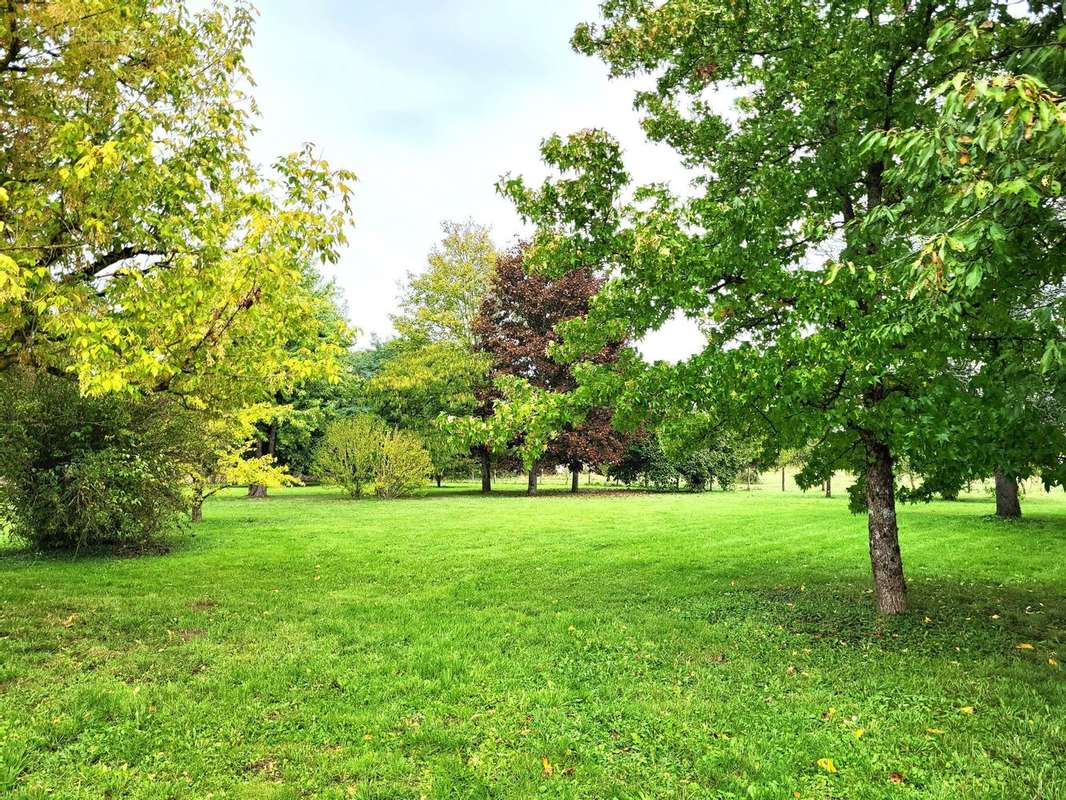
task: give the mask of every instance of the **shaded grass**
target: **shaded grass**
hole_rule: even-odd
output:
[[[849,516],[845,500],[766,491],[702,495],[610,495],[523,497],[514,490],[489,500],[453,486],[407,502],[349,501],[326,489],[292,490],[262,503],[227,494],[207,505],[205,524],[167,556],[125,560],[41,558],[15,553],[0,558],[0,797],[275,798],[626,797],[1045,798],[1066,797],[1066,682],[1058,665],[1066,623],[1066,502],[1061,495],[1028,498],[1022,523],[990,522],[988,498],[903,509],[901,517],[913,612],[897,620],[872,613],[863,518]],[[831,757],[835,775],[816,763]]]

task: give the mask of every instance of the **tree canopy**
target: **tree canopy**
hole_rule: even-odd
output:
[[[973,343],[1002,307],[1023,308],[1040,292],[1061,288],[1063,261],[1040,254],[1029,262],[1025,279],[995,280],[1018,261],[950,273],[952,284],[971,290],[943,295],[927,280],[928,240],[945,221],[915,178],[941,150],[905,143],[942,136],[958,106],[939,98],[945,81],[961,91],[972,79],[995,100],[1011,73],[1011,55],[1032,41],[1033,32],[1061,10],[1036,2],[1023,11],[1008,3],[867,2],[789,4],[690,0],[615,2],[602,2],[600,23],[579,26],[573,41],[579,51],[602,58],[615,76],[654,74],[655,86],[635,98],[647,136],[670,146],[697,175],[691,194],[679,196],[662,183],[631,189],[618,144],[600,130],[549,138],[541,152],[558,174],[539,188],[510,177],[500,187],[538,227],[530,261],[554,274],[595,265],[617,276],[603,289],[587,321],[568,326],[572,351],[595,351],[608,337],[641,336],[679,311],[704,323],[707,349],[681,365],[646,372],[647,394],[667,394],[724,418],[743,419],[780,447],[814,446],[803,477],[820,483],[839,467],[859,473],[857,498],[869,511],[871,557],[879,609],[892,613],[905,609],[905,586],[896,525],[894,464],[898,459],[949,447],[948,431],[965,418],[971,403],[954,365],[972,356]],[[1061,243],[1060,183],[1037,170],[1035,184],[1017,174],[995,176],[997,192],[1027,197],[1027,208],[1042,219],[1041,234]],[[1028,109],[1003,135],[1024,156],[1023,171],[1053,152],[1064,120],[1048,99],[1037,123]],[[726,85],[741,90],[734,114],[723,108],[710,92]],[[950,26],[982,43],[979,48],[964,46],[944,32]],[[1021,87],[1009,95],[1024,104],[1034,99]],[[963,250],[941,240],[930,252]],[[955,196],[947,185],[935,194],[942,200]],[[983,264],[1000,256],[989,248]]]
[[[251,161],[247,147],[254,117],[244,53],[252,32],[253,11],[243,3],[217,4],[194,14],[178,1],[119,0],[108,5],[50,0],[38,3],[8,3],[0,14],[0,132],[5,143],[0,161],[0,369],[19,363],[77,379],[83,392],[166,391],[198,403],[233,402],[232,394],[266,391],[329,365],[329,344],[313,351],[285,348],[285,344],[318,324],[307,278],[316,263],[335,260],[349,217],[347,172],[333,170],[309,148],[278,159],[268,173]]]

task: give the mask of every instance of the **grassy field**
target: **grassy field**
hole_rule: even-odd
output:
[[[129,559],[42,559],[9,550],[0,554],[0,798],[942,798],[1066,798],[1066,620],[1066,496],[1031,496],[1020,524],[990,522],[991,500],[985,495],[901,510],[902,538],[914,612],[895,620],[872,614],[863,518],[848,515],[845,499],[768,490],[700,495],[522,495],[514,489],[489,499],[455,486],[408,502],[348,501],[325,489],[290,490],[259,503],[229,493],[208,504],[205,523],[167,555]]]

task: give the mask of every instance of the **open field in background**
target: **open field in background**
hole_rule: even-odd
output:
[[[901,508],[902,543],[914,611],[900,619],[878,619],[872,611],[864,518],[848,514],[843,480],[834,500],[781,487],[770,474],[757,491],[687,495],[565,495],[563,477],[539,498],[525,498],[518,478],[497,496],[482,498],[473,484],[449,487],[406,502],[346,501],[333,489],[297,489],[254,503],[231,491],[207,504],[204,524],[167,555],[133,559],[39,558],[9,550],[0,555],[0,797],[19,798],[722,798],[1066,798],[1066,633],[1066,495],[1029,492],[1020,523],[991,522],[991,496]]]

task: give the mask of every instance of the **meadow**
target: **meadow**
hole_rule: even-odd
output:
[[[1061,665],[1066,624],[1066,496],[1030,492],[1020,523],[994,522],[992,498],[979,492],[955,502],[901,507],[901,535],[913,609],[898,619],[873,613],[864,518],[849,515],[846,498],[773,491],[773,475],[754,491],[689,495],[620,494],[596,489],[574,497],[551,485],[536,498],[525,498],[517,481],[489,498],[455,484],[407,501],[349,501],[327,488],[291,489],[256,502],[229,491],[207,503],[204,522],[164,554],[129,558],[35,556],[10,547],[0,552],[0,796],[7,798],[610,798],[1066,798],[1066,683]]]

